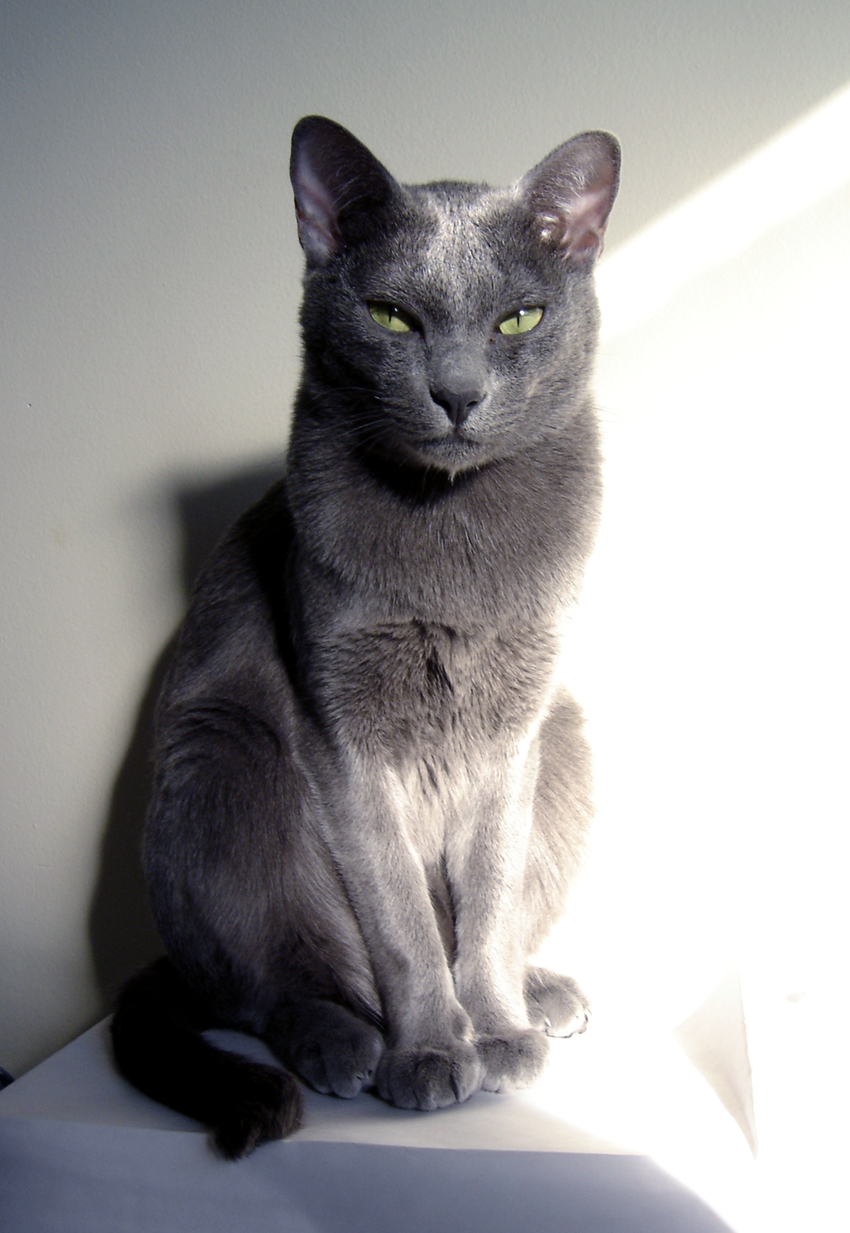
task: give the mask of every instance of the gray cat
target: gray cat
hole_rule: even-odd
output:
[[[598,330],[592,271],[618,184],[619,147],[607,133],[584,133],[561,146],[509,191],[453,182],[401,187],[359,141],[331,120],[309,116],[293,133],[291,172],[306,269],[302,318],[304,361],[284,479],[235,524],[199,579],[158,708],[154,793],[144,839],[144,866],[167,955],[128,983],[111,1028],[118,1065],[144,1092],[211,1125],[220,1152],[235,1158],[299,1125],[302,1099],[292,1071],[320,1091],[350,1097],[369,1087],[396,1106],[429,1110],[464,1101],[479,1089],[508,1091],[532,1082],[543,1066],[550,1036],[584,1030],[588,1003],[573,980],[527,963],[564,906],[591,813],[588,757],[579,709],[554,682],[563,614],[575,598],[597,524],[600,484],[596,422],[588,390]],[[213,1047],[201,1033],[216,1024],[243,1029],[265,1040],[287,1069],[258,1065]]]

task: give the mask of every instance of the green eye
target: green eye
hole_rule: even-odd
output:
[[[390,331],[399,333],[410,332],[412,325],[410,318],[404,312],[393,305],[387,303],[373,302],[367,305],[372,318],[377,324]]]
[[[543,308],[539,307],[522,308],[500,321],[497,326],[498,331],[503,335],[517,335],[526,333],[534,329],[539,323],[543,315]]]

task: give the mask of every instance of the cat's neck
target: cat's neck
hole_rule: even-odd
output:
[[[452,478],[443,473],[406,468],[357,455],[344,439],[320,427],[302,407],[293,424],[287,484],[300,551],[359,593],[403,616],[406,612],[451,625],[519,623],[525,625],[550,616],[575,599],[595,532],[601,493],[596,421],[590,405],[573,414],[564,432],[514,456]]]

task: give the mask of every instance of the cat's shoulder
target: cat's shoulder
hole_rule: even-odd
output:
[[[288,626],[288,598],[286,581],[294,546],[294,532],[285,478],[281,478],[234,522],[207,559],[196,580],[178,641],[178,658],[206,658],[225,643],[241,642],[246,645],[265,629],[272,635],[275,628]]]
[[[290,504],[285,477],[280,477],[261,498],[247,508],[229,528],[206,561],[195,583],[193,598],[195,602],[205,596],[212,598],[222,590],[258,585],[267,590],[273,577],[279,575],[281,561],[285,560],[291,550],[294,535]]]

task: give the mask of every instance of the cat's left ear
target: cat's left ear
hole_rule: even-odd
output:
[[[293,132],[291,149],[290,172],[295,198],[299,238],[309,265],[325,266],[345,246],[365,237],[374,228],[383,208],[398,189],[391,175],[363,144],[342,126],[322,116],[308,116],[299,121]]]
[[[590,262],[601,252],[606,225],[618,189],[620,165],[620,145],[612,135],[604,132],[588,132],[573,138],[556,149],[519,182],[518,190],[538,221],[540,238],[547,244],[557,248],[565,257]]]

